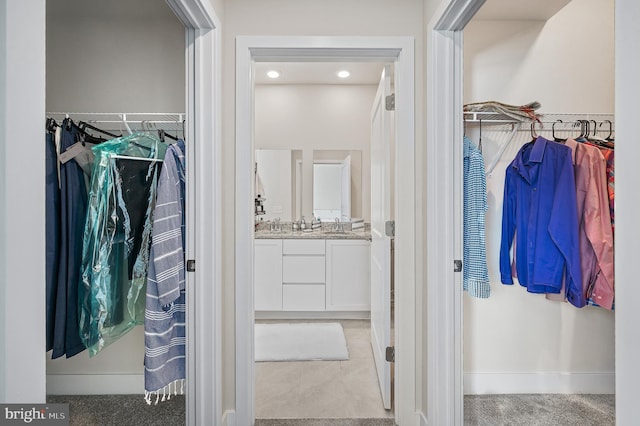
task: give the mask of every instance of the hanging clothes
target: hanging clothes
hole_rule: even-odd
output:
[[[166,147],[158,138],[146,133],[137,133],[100,144],[93,148],[95,159],[91,180],[90,199],[84,229],[81,273],[78,298],[80,305],[80,333],[83,342],[92,356],[136,326],[143,323],[145,301],[141,294],[145,291],[151,231],[151,213],[155,205],[157,178]]]
[[[578,217],[580,256],[582,279],[582,289],[586,299],[592,297],[602,306],[611,309],[613,301],[614,287],[614,262],[613,239],[606,179],[606,162],[601,152],[597,147],[577,142],[576,140],[568,139],[563,143],[572,150],[576,188],[576,197]],[[548,297],[554,299],[555,294]]]
[[[575,182],[570,148],[538,136],[535,141],[524,145],[507,168],[505,178],[500,264],[501,280],[503,284],[513,284],[510,252],[511,246],[515,243],[515,260],[518,282],[531,293],[560,293],[564,278],[567,288],[567,297],[570,303],[579,308],[587,304],[582,289],[582,279],[579,250]]]
[[[56,298],[58,286],[58,274],[60,251],[60,187],[58,169],[57,150],[54,131],[46,132],[45,147],[46,177],[45,197],[46,211],[46,323],[46,351],[52,350],[54,341],[55,327]]]
[[[177,382],[184,380],[186,376],[185,360],[186,346],[185,317],[186,308],[185,297],[185,214],[185,144],[180,140],[175,144],[170,145],[166,152],[157,190],[157,201],[154,214],[146,293],[145,328],[145,399],[149,405],[154,392],[158,401],[158,392],[163,390],[171,395],[171,385],[174,384],[174,393],[177,393]]]
[[[609,206],[611,221],[612,230],[615,235],[615,220],[614,216],[615,196],[615,179],[614,156],[614,149],[602,146],[598,146],[606,161],[607,188],[609,197]]]
[[[463,141],[464,146],[463,169],[463,210],[464,214],[463,233],[463,288],[470,296],[480,298],[489,298],[491,293],[486,255],[485,228],[485,215],[488,209],[485,170],[483,156],[479,149],[466,135]]]
[[[611,231],[612,239],[614,239],[615,227],[614,211],[615,191],[614,155],[613,140],[607,140],[607,145],[598,144],[596,146],[603,155],[606,162],[606,177],[608,200],[608,204],[611,222]],[[614,287],[602,286],[597,283],[594,287],[595,296],[593,293],[587,300],[587,304],[594,306],[601,306],[613,310],[615,303],[615,292]],[[611,303],[609,306],[609,299]]]
[[[52,342],[52,358],[57,358],[65,354],[67,358],[82,352],[85,348],[79,334],[78,319],[78,284],[80,280],[80,269],[82,261],[82,238],[88,202],[85,182],[82,169],[74,160],[64,163],[58,163],[60,183],[60,212],[59,247],[57,282],[52,280],[47,283],[53,286],[47,290],[52,291],[55,285],[55,309]],[[63,152],[76,143],[78,136],[78,130],[68,118],[62,122],[59,148],[59,152]],[[48,240],[48,247],[54,247],[55,243]],[[57,232],[50,228],[54,234]]]

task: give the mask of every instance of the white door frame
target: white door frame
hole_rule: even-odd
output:
[[[254,81],[252,65],[255,61],[287,61],[294,60],[333,61],[337,60],[354,61],[394,61],[396,89],[396,169],[397,173],[395,209],[397,218],[396,249],[395,253],[396,271],[396,361],[395,413],[398,424],[407,425],[418,424],[416,405],[416,349],[415,340],[416,320],[415,199],[415,184],[414,41],[412,37],[318,37],[238,36],[236,40],[236,169],[235,279],[236,347],[236,422],[240,425],[251,425],[254,421],[254,311],[253,240],[254,234],[253,201],[253,171],[254,153],[253,130]]]
[[[457,426],[463,424],[463,370],[462,347],[463,341],[462,274],[454,272],[454,259],[462,259],[462,215],[463,61],[463,29],[486,0],[452,0],[443,3],[428,26],[427,64],[429,68],[426,85],[427,101],[427,157],[426,169],[427,191],[427,359],[427,413],[429,425],[448,425]]]
[[[165,0],[185,27],[186,43],[185,53],[186,71],[186,130],[187,144],[186,161],[187,165],[186,224],[187,229],[186,258],[198,260],[195,272],[187,272],[187,372],[186,412],[188,425],[222,424],[222,387],[221,374],[222,356],[221,352],[222,330],[221,299],[222,285],[221,262],[222,255],[221,160],[221,35],[220,22],[209,2],[202,0]]]

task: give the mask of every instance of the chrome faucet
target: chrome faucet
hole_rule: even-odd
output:
[[[337,216],[335,219],[335,232],[344,232],[344,225]]]
[[[270,231],[279,232],[283,231],[282,230],[282,227],[280,221],[280,217],[276,218],[270,223]]]

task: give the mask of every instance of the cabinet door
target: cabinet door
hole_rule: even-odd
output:
[[[278,239],[260,239],[255,241],[254,262],[255,280],[255,310],[278,311],[282,310],[282,240]]]
[[[283,284],[283,310],[288,311],[325,311],[325,284]]]
[[[370,311],[370,242],[363,240],[326,240],[326,311]]]

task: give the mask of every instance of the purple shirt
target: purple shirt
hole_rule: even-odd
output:
[[[564,276],[568,301],[579,308],[585,306],[586,300],[582,289],[575,184],[571,149],[565,146],[539,136],[535,141],[524,145],[506,170],[504,194],[500,264],[501,280],[503,284],[513,284],[510,250],[515,238],[515,263],[519,283],[533,293],[560,293]]]

